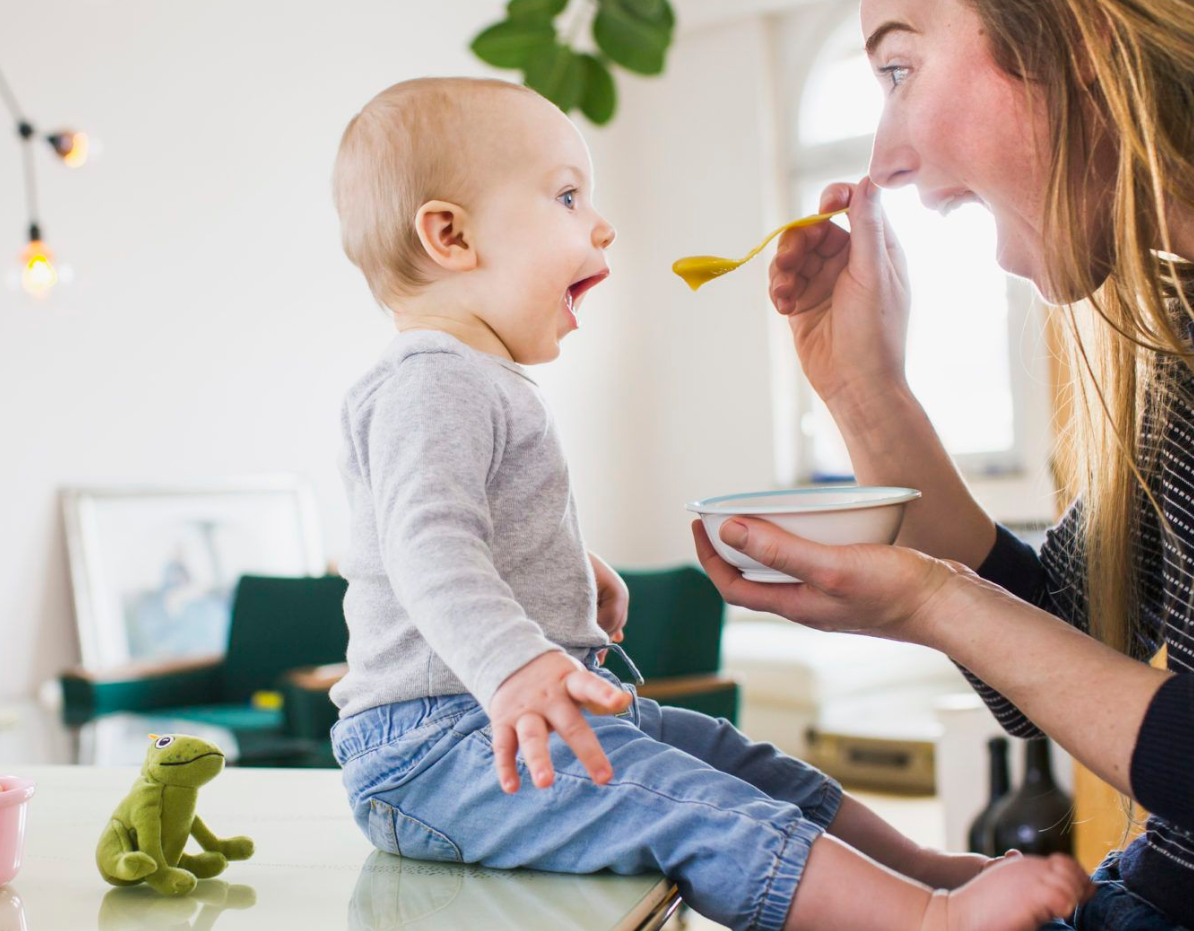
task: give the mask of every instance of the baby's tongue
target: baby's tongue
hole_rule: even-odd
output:
[[[565,291],[565,304],[567,312],[573,319],[574,325],[579,326],[579,322],[574,307],[573,295],[571,289]]]

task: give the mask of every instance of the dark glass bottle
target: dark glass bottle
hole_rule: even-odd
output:
[[[1057,785],[1052,777],[1049,740],[1042,738],[1027,741],[1025,753],[1025,772],[1022,784],[998,806],[992,816],[991,834],[994,852],[1001,854],[1009,849],[1016,849],[1028,854],[1046,855],[1057,852],[1073,854],[1073,834],[1071,830],[1072,801]]]
[[[992,845],[992,816],[999,804],[1007,794],[1010,788],[1008,761],[1008,740],[1003,737],[995,737],[988,740],[989,760],[989,776],[990,796],[987,804],[974,819],[968,833],[968,845],[971,852],[994,856]]]

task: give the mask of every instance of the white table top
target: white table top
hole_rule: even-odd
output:
[[[34,780],[38,787],[29,807],[24,867],[13,882],[0,890],[0,931],[60,931],[212,927],[227,931],[241,928],[382,929],[613,929],[636,928],[675,891],[671,883],[658,874],[627,877],[605,874],[578,876],[526,871],[507,871],[405,859],[375,851],[351,819],[338,770],[228,769],[199,792],[198,813],[219,836],[247,834],[256,840],[256,852],[251,860],[231,863],[220,878],[200,881],[193,894],[175,899],[161,897],[144,886],[113,888],[101,879],[94,862],[94,849],[108,817],[133,783],[137,769],[72,766],[9,766],[0,760],[0,772]]]

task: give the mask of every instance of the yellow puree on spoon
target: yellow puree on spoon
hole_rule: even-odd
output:
[[[843,208],[832,212],[814,215],[793,221],[777,229],[770,234],[744,258],[736,260],[711,256],[691,256],[678,259],[672,266],[672,270],[686,282],[692,290],[696,290],[702,285],[713,279],[736,269],[754,257],[775,237],[786,230],[799,227],[814,225],[844,212],[849,208]]]

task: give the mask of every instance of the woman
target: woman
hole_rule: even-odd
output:
[[[771,298],[787,317],[802,366],[843,433],[859,483],[919,487],[925,496],[909,509],[896,546],[817,546],[757,520],[727,522],[721,532],[726,543],[809,584],[777,586],[746,582],[714,553],[698,522],[693,526],[701,561],[728,601],[813,626],[922,643],[945,652],[964,668],[1006,729],[1021,737],[1047,732],[1100,777],[1153,812],[1146,834],[1098,869],[1099,890],[1065,928],[1194,928],[1194,429],[1190,263],[1194,258],[1194,5],[1188,0],[862,0],[862,23],[869,57],[887,95],[867,179],[825,190],[822,211],[850,205],[850,234],[829,223],[786,233],[771,269]],[[944,211],[968,200],[986,204],[997,222],[999,264],[1030,280],[1051,303],[1087,302],[1068,311],[1079,385],[1072,447],[1079,495],[1038,556],[988,517],[970,494],[903,378],[908,289],[902,254],[881,212],[880,188],[915,184],[925,205]],[[1167,644],[1168,671],[1143,662]]]

